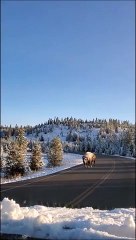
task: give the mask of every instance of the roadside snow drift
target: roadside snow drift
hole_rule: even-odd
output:
[[[111,211],[107,210],[96,210],[90,207],[79,209],[75,209],[61,208],[59,207],[55,208],[37,205],[29,207],[20,207],[14,200],[10,200],[5,197],[1,203],[1,232],[4,233],[20,234],[44,239],[60,239],[58,240],[83,239],[81,240],[88,239],[135,239],[135,208],[123,209],[115,209]]]

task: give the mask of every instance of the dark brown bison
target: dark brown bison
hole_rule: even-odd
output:
[[[95,166],[96,156],[95,154],[90,152],[87,152],[83,155],[82,160],[83,158],[83,163],[85,167],[90,167]]]

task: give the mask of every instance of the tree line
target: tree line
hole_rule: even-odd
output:
[[[118,132],[119,127],[121,129],[129,128],[133,129],[135,128],[135,124],[131,124],[129,121],[125,120],[126,121],[121,121],[117,119],[111,119],[111,118],[108,120],[104,119],[100,119],[96,118],[97,119],[87,120],[77,119],[72,117],[68,117],[59,119],[58,117],[53,118],[55,119],[50,118],[46,121],[43,123],[36,125],[33,127],[29,125],[25,126],[18,126],[17,123],[15,127],[9,126],[1,126],[1,137],[7,139],[14,136],[15,137],[17,137],[19,127],[24,128],[25,132],[27,135],[31,134],[35,134],[35,136],[39,136],[38,135],[41,131],[45,133],[51,132],[54,125],[59,126],[59,125],[63,126],[67,126],[70,128],[81,129],[86,127],[87,125],[90,129],[93,128],[99,128],[106,129],[107,132],[109,132],[113,130],[116,132]]]

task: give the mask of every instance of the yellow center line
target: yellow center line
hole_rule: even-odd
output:
[[[83,192],[75,198],[69,203],[68,202],[67,206],[72,205],[72,206],[76,205],[82,201],[89,195],[93,193],[95,189],[99,186],[104,182],[105,182],[105,181],[110,175],[114,170],[115,168],[115,162],[114,160],[114,164],[113,166],[107,174],[105,175],[99,180],[90,187],[88,188]]]

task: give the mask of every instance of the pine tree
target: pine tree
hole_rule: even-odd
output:
[[[26,151],[28,142],[27,141],[24,135],[25,135],[24,129],[23,128],[19,128],[18,133],[17,140],[16,141],[19,148],[25,153]]]
[[[40,136],[39,141],[44,142],[44,138],[42,134],[41,137]]]
[[[26,167],[27,167],[25,162],[25,158],[27,149],[27,142],[24,136],[24,132],[23,128],[19,128],[21,129],[18,129],[18,135],[16,140],[17,141],[11,142],[9,149],[8,156],[7,155],[6,172],[6,176],[11,176],[24,175],[26,171]]]
[[[20,150],[16,142],[11,142],[9,152],[7,157],[6,166],[6,176],[8,177],[12,176],[12,177],[20,175],[24,175],[25,171],[25,165],[23,159],[24,161],[24,157],[22,160],[22,153],[21,155]]]
[[[1,148],[0,161],[0,168],[1,172],[4,167],[4,159],[3,154],[4,150],[2,145],[1,144]]]
[[[41,148],[40,144],[36,143],[35,142],[32,152],[32,157],[30,162],[30,166],[31,170],[36,171],[40,169],[41,169],[44,164],[42,160],[42,155]]]
[[[24,135],[25,133],[24,134],[24,129],[22,128],[21,127],[18,131],[18,135],[16,141],[17,158],[16,160],[21,161],[22,161],[22,165],[27,151],[27,147],[28,143]]]
[[[60,166],[61,164],[62,158],[63,160],[63,149],[62,144],[60,138],[57,137],[55,138],[51,141],[50,147],[49,145],[48,160],[49,166]]]
[[[131,142],[131,135],[129,131],[124,131],[122,135],[122,155],[125,156],[129,153],[129,150]]]

